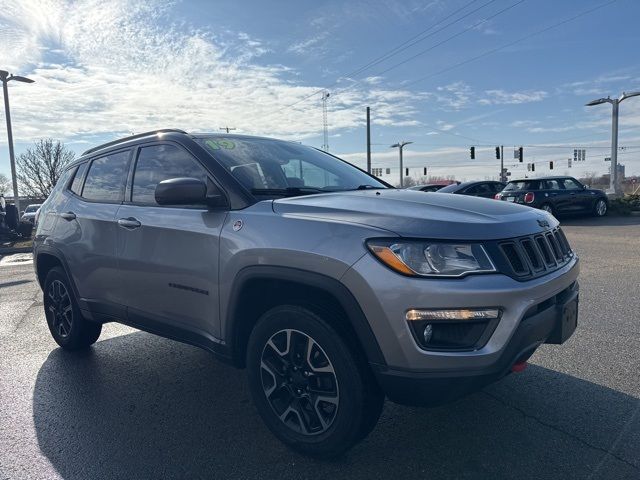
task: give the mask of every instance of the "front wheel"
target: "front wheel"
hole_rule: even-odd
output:
[[[332,328],[324,318],[309,310],[295,306],[281,306],[272,309],[263,315],[251,334],[248,345],[247,364],[250,390],[258,412],[274,435],[291,448],[305,454],[318,457],[333,457],[344,453],[373,429],[382,410],[384,397],[362,358],[348,347],[341,335]]]
[[[51,335],[59,346],[67,350],[79,350],[87,348],[96,342],[101,332],[101,324],[89,322],[83,317],[79,308],[69,280],[64,270],[58,266],[50,270],[45,280],[43,292],[43,300],[46,318]]]
[[[608,208],[607,202],[603,199],[598,199],[595,204],[593,212],[594,216],[598,217],[602,217],[606,215]]]

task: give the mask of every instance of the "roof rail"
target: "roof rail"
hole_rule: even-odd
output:
[[[155,130],[133,135],[102,144],[87,150],[82,153],[82,156],[89,154],[107,147],[131,140],[151,135],[162,133],[177,133],[188,134],[184,130],[167,128],[168,129],[163,129]]]

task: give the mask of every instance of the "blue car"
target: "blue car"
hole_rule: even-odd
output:
[[[608,200],[606,194],[600,190],[588,188],[573,177],[563,176],[554,176],[531,179],[511,180],[501,192],[495,195],[495,199],[522,204],[541,209],[555,215],[585,213],[600,217],[606,215],[608,208]]]

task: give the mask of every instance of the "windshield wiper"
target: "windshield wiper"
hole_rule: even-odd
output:
[[[360,190],[379,189],[385,189],[388,187],[384,187],[380,186],[381,187],[366,184],[364,185],[360,185],[354,190]]]
[[[273,195],[290,196],[306,195],[320,193],[328,193],[334,190],[328,190],[312,187],[288,187],[286,188],[255,188],[251,189],[252,194],[257,195],[264,195],[269,196]]]

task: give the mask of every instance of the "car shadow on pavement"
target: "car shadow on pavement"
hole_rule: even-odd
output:
[[[599,218],[588,216],[559,217],[558,219],[560,222],[561,226],[578,226],[601,227],[615,226],[640,225],[640,215],[621,216],[619,215],[610,215]]]
[[[432,409],[402,407],[388,402],[374,433],[342,458],[331,461],[319,461],[303,457],[286,449],[265,428],[250,400],[244,373],[223,364],[204,351],[140,332],[100,341],[89,352],[73,354],[57,349],[51,352],[38,373],[34,389],[33,416],[39,447],[63,479],[121,478],[125,479],[168,478],[351,478],[589,478],[637,478],[640,472],[640,401],[632,396],[545,368],[533,366],[455,404]]]

